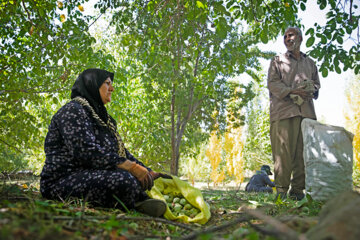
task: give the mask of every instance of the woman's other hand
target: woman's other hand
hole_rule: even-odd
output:
[[[155,180],[161,177],[162,178],[168,179],[172,179],[172,176],[171,176],[167,174],[157,172],[151,171],[150,172],[150,173],[153,178],[153,180]]]

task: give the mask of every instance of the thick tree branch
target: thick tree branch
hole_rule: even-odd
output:
[[[282,239],[287,240],[297,240],[301,239],[296,232],[281,222],[256,210],[252,210],[247,208],[243,208],[245,212],[246,213],[254,217],[262,220],[266,223],[270,225],[278,232],[276,235]]]
[[[59,88],[51,90],[36,90],[36,88],[22,89],[10,89],[6,90],[6,89],[1,91],[0,95],[4,93],[10,93],[17,92],[15,93],[21,92],[31,94],[48,93],[52,93],[61,91],[65,90],[69,90],[68,89],[64,87],[60,87],[62,88]],[[31,91],[34,90],[36,91]]]
[[[196,239],[199,235],[209,233],[220,231],[233,226],[240,223],[249,221],[250,220],[249,216],[245,215],[242,216],[234,220],[227,222],[224,224],[217,226],[210,227],[202,230],[195,231],[190,234],[184,236],[179,240],[191,240]]]
[[[158,12],[159,11],[161,10],[167,5],[168,1],[169,0],[162,0],[157,6],[155,10],[155,16]]]
[[[32,22],[30,14],[27,8],[26,7],[26,6],[23,0],[22,1],[22,3],[24,8],[27,14],[28,17],[28,21],[29,20],[32,25],[34,23]]]
[[[349,21],[352,22],[352,10],[353,0],[350,0],[349,16]]]
[[[20,149],[14,146],[9,144],[3,140],[1,138],[0,141],[1,142],[10,147],[14,149],[18,152],[24,154]]]
[[[179,223],[174,221],[170,221],[163,218],[147,217],[135,217],[120,215],[121,216],[116,216],[115,220],[121,220],[140,221],[154,221],[172,225],[177,226],[190,231],[193,231],[194,229],[185,224]],[[111,218],[111,216],[83,216],[82,220],[92,221],[90,220],[107,220]],[[64,221],[72,220],[76,220],[80,218],[78,217],[64,216],[53,216],[55,217],[50,217],[51,219],[56,220],[66,220]]]
[[[90,25],[89,23],[88,29],[100,18],[103,14],[102,12]],[[107,8],[104,10],[104,13],[107,9]]]
[[[256,9],[253,4],[253,2],[254,1],[250,0],[250,5],[251,5],[250,9],[252,10],[254,18],[256,22],[263,22],[257,18],[255,10]]]

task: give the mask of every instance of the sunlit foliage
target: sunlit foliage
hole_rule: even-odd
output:
[[[226,130],[224,136],[224,140],[223,149],[225,154],[225,158],[227,170],[227,174],[234,179],[236,184],[242,183],[244,179],[244,161],[243,154],[244,142],[243,129],[242,125],[244,124],[244,115],[241,113],[245,105],[241,97],[244,90],[235,86],[233,97],[230,98],[227,104],[227,124]],[[253,98],[256,95],[252,95]]]
[[[271,54],[260,51],[256,44],[265,44],[276,38],[290,25],[302,26],[297,13],[306,10],[306,0],[269,1],[253,0],[237,1],[233,0],[197,1],[187,0],[151,1],[119,1],[101,0],[92,2],[85,0],[63,1],[54,0],[44,1],[23,0],[19,1],[0,1],[0,147],[20,155],[25,162],[30,161],[32,167],[39,169],[44,158],[42,150],[47,127],[54,112],[69,99],[69,91],[77,75],[83,70],[90,67],[104,68],[115,72],[117,79],[130,79],[123,82],[116,82],[119,96],[126,96],[114,102],[110,111],[119,122],[121,134],[129,139],[129,145],[137,156],[146,162],[166,166],[176,173],[180,156],[188,157],[188,150],[200,145],[207,137],[201,130],[206,128],[206,133],[212,132],[211,112],[215,107],[222,111],[220,128],[226,125],[225,103],[232,95],[226,80],[245,72],[258,82],[255,72],[260,70],[259,58],[270,58]],[[325,77],[328,71],[340,72],[349,69],[359,72],[359,18],[357,2],[342,0],[317,0],[319,8],[327,12],[327,22],[322,27],[315,23],[311,29],[303,29],[309,40],[305,43],[311,48],[310,55],[321,65],[319,69]],[[95,34],[89,34],[100,17],[108,12],[108,24]],[[251,99],[251,93],[243,95],[243,103]],[[89,8],[95,8],[95,14],[90,16],[86,13]],[[352,42],[350,49],[344,47],[347,40]]]
[[[353,145],[354,161],[354,178],[358,184],[360,181],[360,75],[353,77],[349,82],[347,88],[346,87],[347,111],[343,114],[345,114],[346,126],[347,129],[354,133]]]
[[[244,165],[243,150],[244,146],[243,139],[243,127],[239,127],[232,129],[225,133],[224,142],[224,150],[226,154],[226,159],[227,172],[229,176],[234,178],[236,184],[238,185],[244,181]]]
[[[221,140],[217,134],[217,130],[214,130],[211,134],[209,143],[208,147],[206,151],[206,155],[208,158],[212,167],[211,172],[210,178],[213,182],[215,186],[216,185],[222,182],[225,178],[225,169],[219,167],[222,160],[222,144]]]
[[[264,164],[271,165],[272,163],[272,156],[270,140],[270,127],[269,106],[268,91],[265,85],[265,75],[259,72],[258,77],[263,80],[258,84],[253,84],[253,90],[256,96],[246,107],[246,122],[244,151],[245,167],[247,169],[255,170],[260,168],[260,166]]]

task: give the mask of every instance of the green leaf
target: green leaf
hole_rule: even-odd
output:
[[[327,5],[327,1],[325,0],[323,0],[320,5],[319,8],[320,6],[320,10],[324,10],[325,9]]]
[[[310,35],[314,34],[314,29],[313,28],[309,28],[306,32],[305,35],[307,35],[312,34]]]
[[[314,43],[315,39],[313,36],[309,38],[306,43],[306,47],[311,47]]]
[[[228,26],[226,21],[224,17],[220,18],[216,26],[216,31],[217,35],[222,39],[225,39],[227,35],[227,28]]]
[[[325,68],[323,68],[322,73],[322,77],[325,78],[328,76],[328,70],[325,66]]]
[[[215,10],[216,9],[221,13],[223,13],[227,15],[229,13],[225,10],[227,9],[222,5],[221,1],[220,3],[216,3],[215,1],[214,6]]]
[[[57,98],[58,97],[53,97],[53,100],[54,104],[59,104],[59,102]]]
[[[68,214],[70,213],[70,211],[66,209],[55,209],[56,212]]]
[[[35,203],[38,205],[47,207],[51,205],[50,204],[49,201],[45,200],[46,201],[36,200],[35,199]]]
[[[331,39],[332,37],[332,31],[325,31],[324,33],[327,39]]]
[[[200,8],[204,9],[205,7],[201,1],[196,1],[196,4],[198,8]]]
[[[268,42],[268,33],[267,35],[266,31],[261,31],[260,36],[261,41],[265,44]]]
[[[357,65],[354,70],[355,75],[356,74],[359,74],[360,70],[360,65]]]
[[[314,58],[317,58],[318,56],[318,51],[314,50],[311,50],[309,53],[310,56]]]
[[[296,207],[298,208],[302,208],[302,207],[310,205],[309,204],[309,202],[307,198],[305,196],[304,198],[296,203]]]
[[[277,27],[273,24],[272,23],[269,27],[270,32],[273,33],[277,34],[278,32],[278,31]]]
[[[340,74],[341,72],[341,70],[339,66],[337,65],[335,65],[335,69],[336,73]]]
[[[352,30],[350,26],[346,26],[345,29],[347,34],[351,34]]]
[[[320,43],[322,44],[326,44],[327,42],[327,38],[325,36],[321,35],[321,39]]]
[[[360,61],[360,53],[356,53],[355,59],[356,61]]]
[[[184,36],[183,36],[186,40],[188,36],[192,36],[191,35],[194,31],[192,26],[191,25],[187,25],[185,29],[184,30]]]
[[[340,36],[339,35],[336,39],[339,44],[343,44],[343,38]]]
[[[334,13],[331,11],[327,13],[326,16],[328,19],[334,16]]]
[[[301,1],[300,6],[301,10],[304,11],[306,10],[306,7],[304,3],[302,2]]]

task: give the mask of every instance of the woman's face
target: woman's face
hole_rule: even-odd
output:
[[[110,77],[108,77],[101,86],[100,85],[99,91],[101,98],[102,101],[104,105],[109,102],[111,101],[111,95],[114,90],[113,85],[112,87],[112,82]]]

